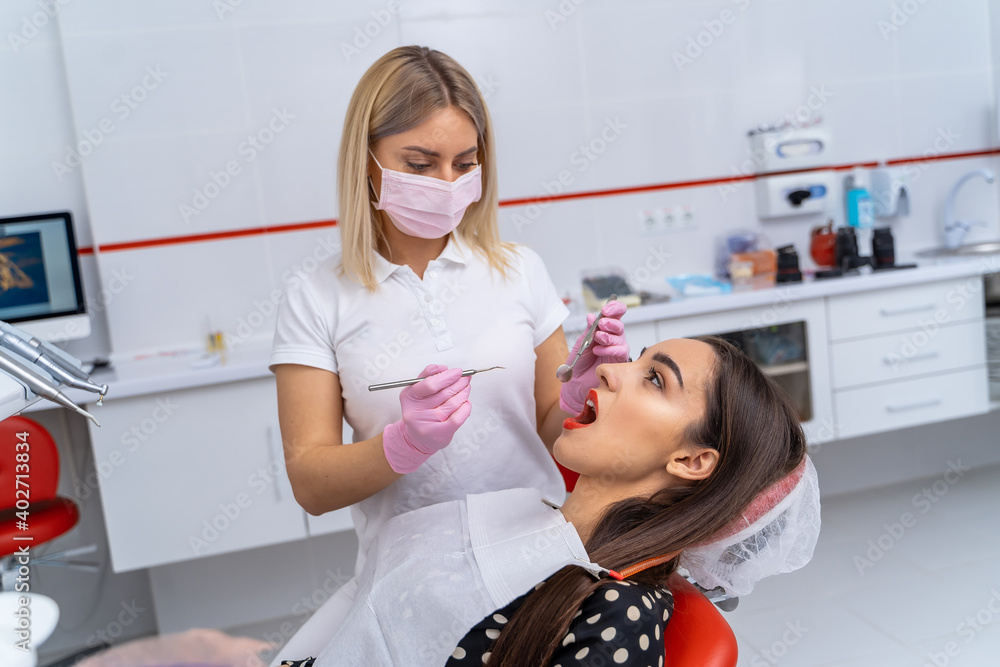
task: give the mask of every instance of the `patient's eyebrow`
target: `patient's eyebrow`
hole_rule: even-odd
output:
[[[653,360],[667,366],[676,376],[679,386],[683,389],[684,387],[682,375],[679,367],[673,359],[665,353],[661,352],[656,352],[653,356]]]

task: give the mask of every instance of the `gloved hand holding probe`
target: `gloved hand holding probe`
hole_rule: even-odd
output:
[[[449,369],[445,366],[433,364],[428,366],[420,373],[421,381],[403,389],[400,394],[402,419],[386,426],[383,432],[383,447],[386,458],[393,470],[399,473],[410,473],[417,469],[426,459],[449,444],[454,435],[471,413],[471,406],[469,402],[470,378],[462,376],[462,368]]]
[[[582,334],[573,347],[566,363],[573,366],[571,378],[560,389],[560,408],[568,413],[575,415],[582,411],[589,390],[598,386],[599,382],[596,375],[596,367],[603,363],[621,363],[629,360],[629,350],[621,319],[628,307],[620,301],[609,301],[602,309],[592,343],[573,364],[577,354],[587,337],[586,333]],[[590,329],[598,315],[592,313],[587,315],[587,329]]]

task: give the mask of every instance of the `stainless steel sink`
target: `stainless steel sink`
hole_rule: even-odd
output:
[[[963,245],[953,249],[943,247],[933,248],[917,252],[915,256],[928,258],[970,256],[1000,254],[1000,240]]]

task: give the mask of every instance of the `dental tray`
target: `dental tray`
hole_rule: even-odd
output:
[[[601,275],[583,278],[583,294],[586,307],[591,311],[598,311],[607,303],[611,296],[615,295],[617,300],[623,303],[628,307],[634,307],[641,304],[641,297],[628,284],[624,277],[619,275]]]

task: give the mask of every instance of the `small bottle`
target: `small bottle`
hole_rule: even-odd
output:
[[[862,168],[855,168],[849,180],[850,184],[846,194],[846,200],[847,220],[849,225],[858,229],[873,229],[875,222],[874,202],[868,189],[867,175]]]
[[[846,209],[848,226],[857,230],[857,240],[859,248],[871,248],[872,235],[875,222],[875,206],[869,190],[867,174],[863,168],[855,168],[849,180],[849,187],[846,194]],[[869,258],[860,257],[856,266],[863,266],[870,262]]]

